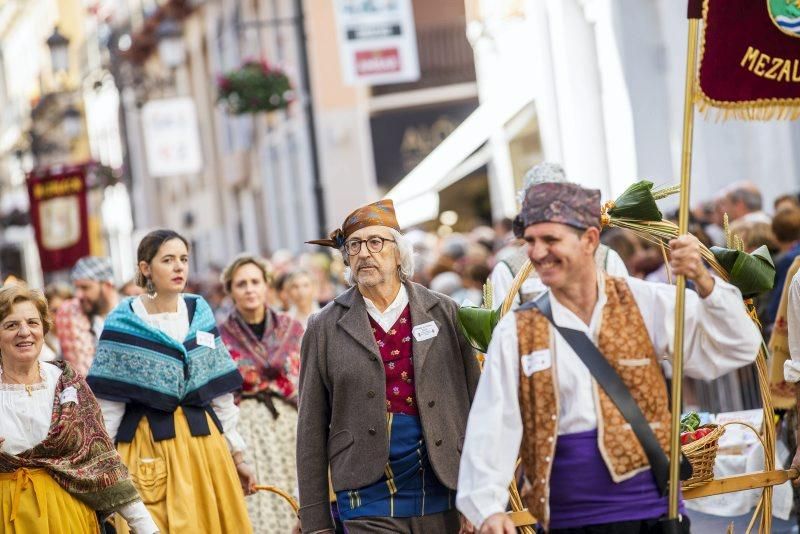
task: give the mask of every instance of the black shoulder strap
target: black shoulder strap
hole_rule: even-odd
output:
[[[556,324],[553,320],[549,291],[530,303],[530,307],[538,309],[550,322],[581,359],[596,380],[619,410],[625,419],[631,426],[647,457],[660,492],[665,495],[668,490],[669,470],[669,461],[647,420],[622,379],[595,345],[584,333],[578,330],[562,327]],[[691,477],[691,466],[682,454],[680,472],[682,481]]]

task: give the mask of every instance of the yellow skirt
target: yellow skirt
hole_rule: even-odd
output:
[[[43,469],[20,469],[12,473],[0,473],[0,505],[2,512],[0,532],[4,534],[59,534],[66,533],[95,534],[100,532],[96,514],[91,508],[68,493]]]
[[[192,437],[180,406],[174,414],[176,438],[154,442],[146,416],[140,421],[132,443],[118,443],[118,450],[144,503],[162,533],[247,534],[252,532],[238,475],[225,440],[210,417],[206,415],[211,432],[210,436]],[[118,517],[114,524],[119,534],[129,534],[127,523]]]

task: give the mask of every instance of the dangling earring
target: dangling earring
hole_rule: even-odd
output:
[[[157,292],[151,278],[147,278],[145,290],[146,292],[146,296],[151,300],[156,298],[157,296]]]

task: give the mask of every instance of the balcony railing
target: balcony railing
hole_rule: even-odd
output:
[[[420,79],[415,82],[374,86],[371,91],[374,96],[459,83],[476,81],[473,51],[466,37],[465,30],[465,20],[460,20],[443,25],[418,26],[416,30],[418,52],[420,68]]]

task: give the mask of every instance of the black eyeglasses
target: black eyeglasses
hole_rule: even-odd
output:
[[[348,255],[354,256],[360,253],[362,243],[366,243],[368,251],[374,253],[378,253],[382,251],[385,242],[397,242],[393,239],[374,236],[367,239],[361,240],[354,239],[346,242],[344,247]]]

